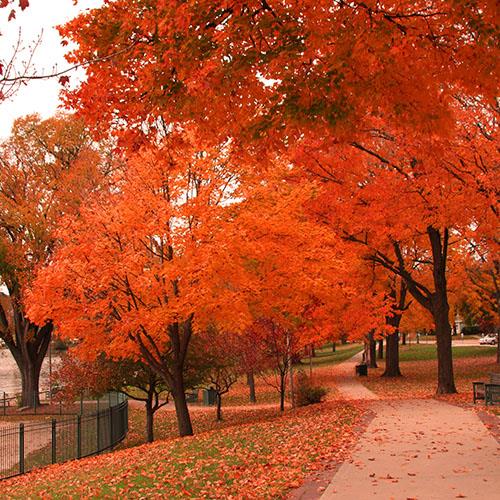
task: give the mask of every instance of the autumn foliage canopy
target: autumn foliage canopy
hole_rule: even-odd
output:
[[[280,341],[298,352],[309,345],[348,336],[359,339],[368,334],[397,338],[402,314],[405,328],[428,325],[436,330],[438,350],[438,392],[454,392],[450,321],[463,279],[469,279],[463,269],[477,267],[473,249],[480,245],[485,268],[496,277],[495,254],[498,250],[498,65],[496,5],[492,0],[468,1],[367,2],[319,1],[288,2],[259,0],[248,2],[116,0],[81,15],[60,28],[64,41],[75,44],[66,57],[70,63],[85,64],[87,78],[76,89],[63,91],[65,103],[83,119],[97,139],[113,140],[114,153],[123,159],[123,166],[112,173],[104,188],[97,189],[59,220],[52,234],[55,252],[40,265],[28,298],[30,319],[38,324],[53,320],[64,336],[78,338],[89,359],[105,352],[109,357],[141,359],[167,382],[175,401],[181,435],[192,433],[185,402],[183,373],[193,339],[214,330],[222,339],[265,338],[265,328],[255,331],[256,325],[272,325],[271,331],[282,332]]]

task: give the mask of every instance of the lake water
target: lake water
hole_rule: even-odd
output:
[[[0,349],[0,395],[3,395],[4,391],[10,395],[21,392],[21,379],[19,370],[15,361],[8,349]],[[49,388],[49,356],[47,355],[43,361],[40,380],[40,390],[44,390]],[[59,360],[59,354],[52,354],[52,367],[53,371]]]

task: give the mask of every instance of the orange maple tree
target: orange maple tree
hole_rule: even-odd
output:
[[[131,156],[126,169],[115,181],[116,190],[89,201],[78,218],[69,218],[59,231],[61,244],[52,262],[41,271],[32,296],[31,316],[39,320],[50,318],[58,325],[63,335],[79,337],[87,354],[96,356],[103,352],[114,358],[139,356],[165,380],[174,398],[180,435],[193,434],[185,396],[185,364],[192,339],[213,325],[221,335],[239,334],[256,318],[269,317],[295,330],[303,312],[331,287],[328,277],[335,272],[336,237],[331,232],[305,217],[303,205],[316,188],[315,183],[297,185],[292,178],[285,182],[283,175],[250,181],[245,166],[231,167],[229,146],[209,147],[194,130],[178,128],[169,131],[159,144],[147,146]]]
[[[224,203],[232,192],[232,174],[220,168],[219,161],[223,161],[224,152],[202,148],[188,130],[169,134],[160,144],[140,151],[130,159],[124,174],[117,179],[115,191],[92,201],[83,209],[81,218],[71,219],[60,230],[61,246],[53,262],[44,271],[38,280],[44,291],[37,295],[37,306],[31,310],[34,317],[54,319],[65,336],[76,335],[83,340],[82,348],[95,357],[102,351],[115,358],[139,356],[164,379],[172,393],[176,407],[180,435],[193,434],[185,397],[184,368],[192,334],[216,319],[221,326],[231,327],[245,316],[246,305],[241,298],[245,282],[239,282],[238,259],[230,259],[230,249],[224,240],[220,225],[225,210]]]
[[[106,130],[112,122],[129,140],[142,141],[161,116],[167,123],[194,119],[219,140],[229,137],[260,155],[303,136],[328,135],[328,144],[341,140],[354,141],[372,129],[374,120],[405,124],[413,130],[441,133],[451,130],[447,116],[453,95],[461,88],[469,94],[494,98],[497,93],[495,73],[496,8],[492,0],[451,2],[447,0],[383,2],[305,1],[300,4],[262,0],[232,4],[222,1],[140,1],[118,0],[81,15],[60,29],[62,36],[78,45],[67,57],[70,62],[77,63],[112,54],[132,45],[128,53],[88,66],[86,82],[76,91],[67,93],[68,103],[80,109],[94,125]]]
[[[133,44],[128,54],[88,66],[88,79],[75,91],[66,93],[67,103],[79,109],[96,128],[107,132],[111,123],[126,144],[132,145],[146,141],[161,119],[170,124],[190,119],[215,143],[230,140],[241,156],[252,156],[264,162],[280,151],[306,170],[339,188],[322,201],[334,211],[361,221],[371,217],[370,245],[377,250],[373,256],[379,264],[404,278],[410,294],[433,315],[438,333],[438,392],[454,392],[446,267],[450,238],[481,219],[491,228],[497,223],[492,165],[486,165],[487,152],[495,152],[495,101],[498,86],[496,9],[493,1],[376,2],[308,1],[299,5],[278,1],[257,1],[231,5],[224,2],[155,2],[118,0],[81,16],[60,29],[63,36],[79,45],[67,57],[73,63],[89,60],[95,52],[107,56]],[[346,232],[364,243],[361,225]],[[357,210],[338,210],[340,200],[350,206]],[[432,270],[425,276],[425,262],[432,262]],[[459,209],[465,201],[471,209],[461,213]]]
[[[27,317],[24,302],[37,266],[46,264],[50,259],[55,242],[54,231],[61,217],[66,214],[77,214],[80,205],[91,192],[98,190],[105,184],[106,173],[114,166],[112,155],[106,155],[104,145],[93,142],[82,122],[73,116],[62,115],[43,121],[39,116],[33,115],[16,120],[10,137],[0,145],[0,282],[7,290],[7,295],[2,294],[0,309],[0,337],[11,352],[21,373],[23,407],[39,403],[39,380],[41,365],[49,344],[53,328],[52,322],[32,322]]]

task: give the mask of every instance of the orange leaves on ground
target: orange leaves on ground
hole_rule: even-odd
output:
[[[174,439],[50,468],[3,484],[3,493],[6,498],[19,498],[26,495],[54,496],[60,494],[78,496],[97,496],[111,498],[121,495],[131,499],[147,496],[175,497],[246,498],[284,498],[288,489],[298,486],[309,472],[320,469],[325,462],[344,461],[355,438],[354,426],[358,423],[362,411],[349,404],[324,403],[318,406],[288,412],[281,418],[270,417],[266,421],[235,426],[199,434],[194,438]],[[198,412],[194,414],[195,423]]]

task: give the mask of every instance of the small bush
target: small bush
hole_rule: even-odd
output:
[[[304,406],[321,402],[328,391],[323,387],[317,385],[303,372],[298,372],[296,376],[296,384],[294,390],[295,402],[297,406]]]

